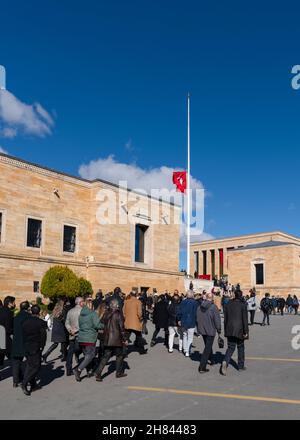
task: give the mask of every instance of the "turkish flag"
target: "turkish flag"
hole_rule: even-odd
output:
[[[176,186],[176,190],[179,192],[180,192],[184,193],[187,187],[186,171],[181,171],[177,172],[173,172],[173,182]]]

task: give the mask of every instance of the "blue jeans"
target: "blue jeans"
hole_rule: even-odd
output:
[[[95,357],[96,351],[96,346],[94,345],[91,345],[87,346],[81,346],[82,349],[84,354],[84,358],[82,362],[79,364],[78,369],[79,370],[81,371],[86,368],[88,369],[88,366],[91,364]]]
[[[79,354],[81,351],[81,349],[78,342],[77,337],[73,340],[70,340],[69,345],[67,357],[66,362],[66,369],[68,373],[71,373],[72,372],[72,368],[73,358],[74,354],[80,355]]]

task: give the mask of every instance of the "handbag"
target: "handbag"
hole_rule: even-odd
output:
[[[221,349],[223,349],[225,344],[224,341],[224,340],[220,335],[218,338],[218,347]]]

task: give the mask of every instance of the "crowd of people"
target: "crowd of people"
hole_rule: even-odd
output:
[[[271,297],[267,292],[258,305],[255,289],[250,290],[249,295],[244,296],[239,285],[221,291],[215,287],[210,292],[194,293],[192,284],[188,293],[182,294],[176,289],[172,295],[167,291],[161,295],[156,292],[152,294],[132,292],[126,296],[118,287],[112,292],[105,295],[99,290],[94,300],[91,295],[85,295],[74,300],[60,296],[46,314],[41,315],[41,307],[37,304],[31,304],[24,300],[19,306],[19,312],[15,315],[15,298],[8,295],[0,305],[0,328],[5,329],[4,344],[0,345],[0,374],[4,364],[5,357],[9,358],[12,368],[13,388],[21,387],[25,395],[30,396],[32,392],[41,387],[38,378],[42,364],[46,364],[51,354],[60,346],[61,360],[65,365],[67,376],[73,376],[77,382],[82,382],[84,369],[89,378],[94,377],[97,382],[103,382],[103,372],[111,357],[116,356],[116,379],[127,377],[125,360],[129,355],[129,345],[141,355],[148,354],[147,342],[143,335],[148,335],[147,323],[150,319],[154,325],[154,331],[151,338],[150,347],[154,347],[159,341],[158,337],[161,331],[164,336],[164,344],[171,355],[174,351],[174,339],[178,337],[178,349],[185,357],[190,358],[195,335],[203,337],[204,346],[199,367],[199,374],[209,373],[208,365],[214,365],[213,345],[216,338],[220,349],[224,348],[225,340],[221,337],[222,329],[221,312],[224,317],[224,335],[227,339],[227,349],[219,371],[225,376],[236,347],[238,352],[238,371],[245,371],[245,342],[249,337],[249,326],[254,325],[256,309],[260,308],[263,313],[262,325],[270,324],[270,315],[276,313],[298,313],[298,299],[289,295],[287,299]],[[45,351],[47,331],[51,331],[51,346]]]

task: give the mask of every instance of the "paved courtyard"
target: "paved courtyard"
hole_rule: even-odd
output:
[[[230,365],[227,377],[220,376],[219,366],[210,367],[210,373],[199,376],[198,369],[199,360],[203,345],[202,339],[195,338],[192,358],[188,359],[175,350],[173,354],[168,353],[161,342],[153,348],[149,348],[149,354],[144,357],[133,351],[127,360],[128,364],[128,378],[116,380],[113,372],[106,377],[103,383],[97,383],[94,378],[84,378],[81,383],[77,383],[74,378],[64,376],[64,367],[58,359],[42,368],[43,389],[32,394],[32,397],[26,397],[20,389],[13,389],[9,368],[4,373],[5,378],[0,384],[0,419],[119,419],[123,420],[138,419],[174,420],[203,419],[300,419],[300,350],[294,350],[291,345],[293,325],[300,325],[300,316],[271,316],[271,327],[261,327],[257,325],[251,328],[250,339],[246,346],[247,372],[238,372]],[[220,363],[222,356],[216,345],[216,358]],[[54,360],[59,354],[58,350],[52,354]],[[261,315],[257,314],[257,320],[261,320]],[[151,334],[153,325],[149,325]]]

